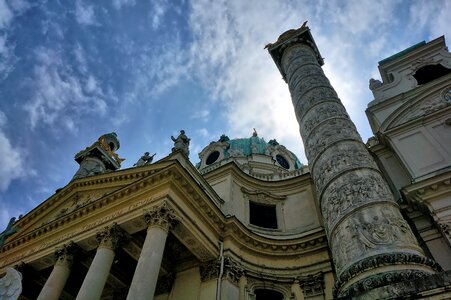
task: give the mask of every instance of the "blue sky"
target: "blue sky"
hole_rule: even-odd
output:
[[[267,140],[275,138],[306,162],[288,90],[270,56],[262,47],[288,29],[298,28],[306,19],[325,62],[324,70],[334,86],[365,141],[372,135],[363,111],[372,98],[367,82],[371,77],[379,79],[376,62],[423,40],[429,41],[442,35],[448,38],[451,32],[449,18],[451,1],[373,0],[274,1],[138,0],[78,1],[0,0],[0,232],[11,217],[26,213],[53,194],[56,189],[66,185],[79,167],[72,157],[105,133],[116,131],[121,142],[120,156],[126,158],[122,168],[130,168],[145,151],[156,152],[156,160],[169,154],[172,146],[171,136],[184,129],[191,140],[191,162],[199,162],[197,154],[207,145],[224,133],[231,137],[250,137],[254,128]]]

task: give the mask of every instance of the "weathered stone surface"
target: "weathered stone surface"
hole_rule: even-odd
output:
[[[303,32],[291,37],[293,41],[286,41],[286,50],[276,49],[279,45],[271,46],[269,50],[288,83],[307,156],[313,177],[338,278],[336,286],[338,295],[349,295],[351,289],[357,293],[402,280],[426,276],[439,267],[424,256],[410,228],[402,216],[390,190],[373,159],[367,150],[340,100],[321,68],[317,49],[309,33]],[[384,254],[384,259],[372,259]]]

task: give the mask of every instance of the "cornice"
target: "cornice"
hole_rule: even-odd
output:
[[[423,204],[424,201],[434,197],[444,194],[451,194],[451,170],[448,171],[430,178],[409,185],[402,188],[401,191],[405,196],[408,202]]]

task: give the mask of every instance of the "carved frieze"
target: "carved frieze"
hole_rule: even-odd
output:
[[[319,195],[321,195],[325,186],[334,178],[340,175],[345,171],[360,168],[365,168],[378,170],[377,166],[373,159],[368,155],[368,151],[363,144],[351,142],[343,142],[338,144],[334,147],[329,148],[317,159],[312,167],[312,174],[316,189]]]
[[[385,201],[394,201],[392,194],[379,173],[371,170],[355,170],[348,173],[344,176],[339,177],[330,184],[325,190],[321,197],[321,209],[326,222],[326,231],[331,233],[336,224],[344,215],[365,203]]]
[[[293,92],[293,102],[297,119],[301,125],[304,116],[312,106],[319,103],[323,101],[331,102],[332,101],[336,101],[338,104],[340,101],[335,91],[330,87],[317,87],[313,89],[310,89],[306,91],[301,91],[297,90]]]
[[[300,130],[303,136],[308,137],[314,127],[321,123],[323,121],[331,118],[335,118],[350,119],[344,107],[336,102],[331,101],[329,102],[323,102],[315,107],[315,109],[309,110],[307,114],[304,117],[303,122],[300,123]]]
[[[361,143],[361,137],[357,132],[354,125],[350,120],[344,119],[329,119],[321,124],[321,126],[315,127],[314,130],[310,133],[309,137],[305,137],[305,149],[306,155],[310,163],[314,163],[317,157],[325,148],[338,141],[345,140],[354,140]]]
[[[146,221],[149,226],[158,226],[162,228],[167,231],[168,231],[177,224],[178,220],[175,213],[173,209],[169,207],[166,201],[161,204],[153,207],[149,210],[145,211],[144,217]]]

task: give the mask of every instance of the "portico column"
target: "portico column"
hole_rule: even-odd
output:
[[[76,298],[76,300],[96,300],[100,299],[112,265],[115,254],[114,251],[123,239],[124,238],[124,234],[118,225],[115,223],[112,225],[107,227],[102,231],[98,233],[96,237],[99,243],[96,254],[90,266],[87,274]]]
[[[155,289],[157,285],[158,274],[160,271],[161,262],[163,259],[163,254],[164,248],[169,231],[177,222],[174,210],[169,207],[165,201],[163,203],[145,212],[144,217],[148,225],[146,238],[139,257],[138,261],[129,291],[128,290],[127,300],[139,299],[146,300],[152,300],[155,293]]]
[[[72,242],[68,243],[70,244],[64,245],[60,248],[56,249],[55,254],[57,260],[50,275],[40,293],[37,300],[58,300],[70,274],[70,269],[73,262],[73,252],[76,245]]]
[[[281,35],[276,43],[268,45],[269,51],[278,68],[288,85],[316,190],[324,222],[325,229],[337,273],[336,291],[338,296],[343,297],[363,294],[371,290],[394,283],[426,276],[439,269],[436,263],[425,257],[409,226],[403,218],[392,194],[377,165],[367,149],[345,109],[322,69],[323,60],[307,26],[294,30],[290,30]]]
[[[174,211],[168,207],[167,203],[163,202],[161,205],[153,207],[153,208],[146,212],[144,216],[148,226],[146,238],[143,246],[141,252],[128,294],[127,300],[141,299],[144,300],[152,300],[154,295],[160,268],[163,256],[163,253],[168,233],[171,227],[175,225],[176,219]]]

